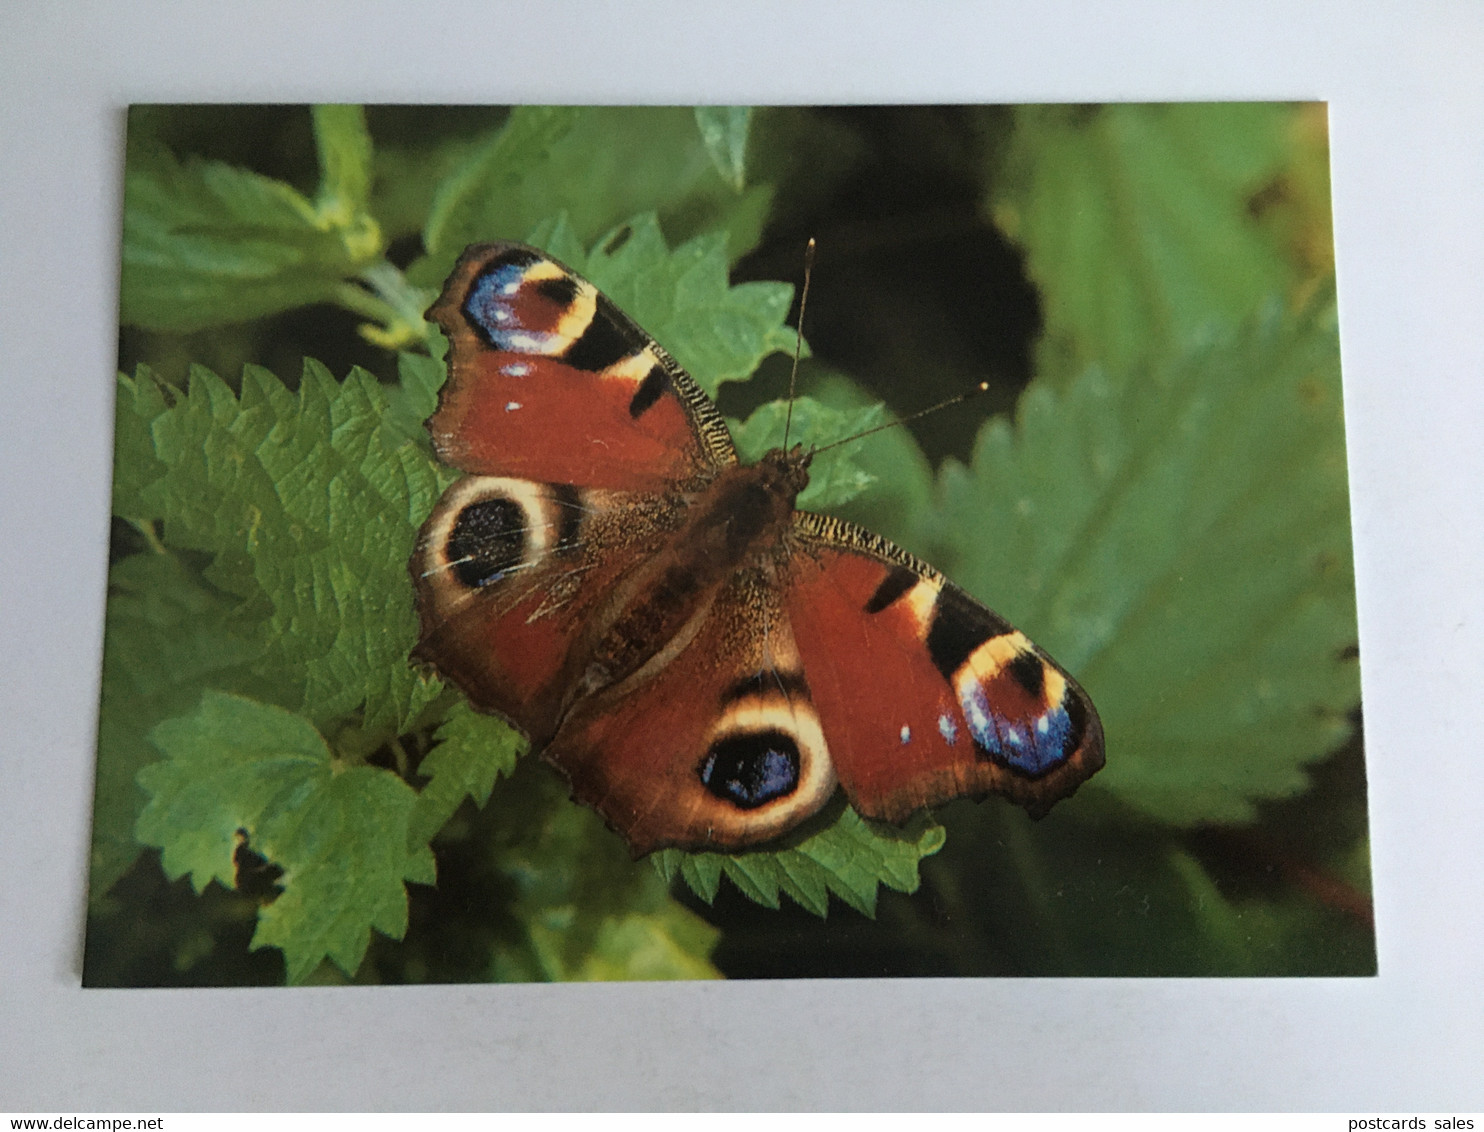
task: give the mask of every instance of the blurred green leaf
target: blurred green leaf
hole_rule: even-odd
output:
[[[1093,362],[1120,374],[1183,342],[1215,318],[1231,324],[1253,314],[1267,297],[1289,294],[1300,274],[1284,255],[1283,243],[1255,206],[1258,194],[1278,176],[1288,155],[1294,106],[1273,103],[1018,107],[1008,155],[992,182],[986,206],[997,227],[1026,250],[1028,272],[1041,289],[1045,322],[1037,372],[1060,381],[1068,379]]]
[[[532,766],[493,794],[487,813],[495,868],[513,887],[511,910],[520,926],[518,939],[495,947],[492,975],[500,980],[523,979],[551,980],[716,978],[708,958],[718,933],[671,900],[664,884],[652,869],[631,859],[625,846],[592,810],[571,803],[557,775],[544,766]]]
[[[190,158],[183,163],[158,144],[131,147],[126,160],[120,320],[147,329],[184,332],[248,320],[314,303],[336,301],[345,282],[381,255],[381,237],[374,219],[365,211],[368,139],[357,107],[332,107],[315,117],[322,167],[321,193],[313,204],[288,184],[233,166]]]
[[[423,236],[428,255],[408,270],[416,284],[440,286],[465,245],[499,239],[519,240],[546,219],[563,213],[582,243],[588,244],[638,212],[659,212],[669,233],[680,242],[702,233],[721,234],[729,261],[745,253],[760,241],[772,194],[769,185],[755,185],[739,192],[716,168],[691,110],[677,107],[517,107],[503,130],[477,151],[441,185]]]
[[[236,883],[234,859],[243,830],[248,847],[281,869],[281,894],[262,910],[252,946],[276,946],[284,952],[290,983],[302,982],[327,956],[349,975],[354,973],[365,953],[371,928],[398,939],[408,926],[405,880],[433,883],[433,860],[425,845],[409,854],[405,834],[416,797],[396,775],[377,768],[339,765],[311,724],[290,712],[240,697],[208,691],[196,712],[159,723],[150,736],[167,758],[142,769],[138,780],[151,797],[138,822],[139,840],[162,848],[165,871],[172,879],[188,873],[198,893],[213,879],[231,889]]]
[[[1023,396],[1014,428],[999,420],[982,430],[971,467],[945,466],[938,564],[1023,629],[1080,678],[1100,710],[1107,733],[1108,766],[1084,790],[1103,791],[1162,821],[1183,824],[1251,819],[1254,799],[1294,794],[1305,786],[1304,766],[1334,748],[1351,729],[1346,714],[1359,700],[1357,666],[1346,654],[1356,637],[1337,335],[1332,303],[1298,316],[1255,321],[1238,335],[1208,343],[1136,379],[1114,380],[1092,369],[1059,395],[1042,383]]]
[[[312,108],[315,137],[321,165],[322,177],[316,201],[316,212],[343,230],[367,221],[371,187],[372,141],[367,129],[363,107],[356,105],[318,105]]]
[[[773,908],[779,907],[780,894],[786,894],[802,907],[821,917],[826,915],[830,892],[866,916],[874,915],[879,885],[909,893],[919,886],[918,863],[944,846],[944,830],[926,814],[919,814],[902,828],[864,820],[845,806],[821,828],[794,838],[795,843],[783,848],[738,854],[686,853],[668,848],[652,855],[655,869],[669,882],[679,875],[700,898],[710,903],[718,892],[721,876],[726,876],[752,901]]]
[[[521,182],[546,159],[552,146],[572,129],[581,113],[572,107],[516,107],[504,126],[476,151],[439,186],[423,230],[423,245],[429,255],[411,273],[417,283],[440,284],[466,244],[503,238],[516,238],[533,220],[514,228],[510,221],[511,199]]]
[[[695,117],[706,151],[719,175],[738,192],[742,192],[746,182],[746,152],[752,113],[751,107],[702,106],[695,109]]]

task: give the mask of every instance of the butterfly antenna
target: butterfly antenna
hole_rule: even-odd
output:
[[[787,452],[793,406],[795,400],[797,377],[802,344],[802,330],[817,242],[811,237],[806,246],[804,278],[800,302],[800,310],[796,330],[796,343],[788,395],[783,448]]]
[[[901,426],[953,405],[969,400],[988,391],[990,385],[986,382],[979,382],[973,389],[947,399],[907,416],[883,424],[812,450],[812,456],[885,430]]]

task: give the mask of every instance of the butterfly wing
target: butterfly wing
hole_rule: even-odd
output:
[[[725,424],[711,401],[674,359],[597,289],[542,252],[519,244],[473,245],[465,251],[429,313],[449,339],[449,377],[429,427],[438,457],[446,463],[469,473],[639,492],[665,492],[737,461]]]
[[[824,737],[776,586],[763,572],[743,569],[722,584],[666,649],[629,679],[575,706],[546,750],[545,756],[567,777],[576,799],[595,808],[628,842],[636,856],[663,847],[735,850],[774,839],[816,812],[834,793],[836,782]]]
[[[551,735],[575,676],[569,669],[587,631],[619,582],[657,554],[680,523],[678,491],[699,489],[736,458],[728,432],[713,404],[669,354],[587,282],[542,252],[516,244],[485,244],[466,249],[429,314],[449,338],[449,376],[428,426],[440,460],[469,473],[445,492],[422,529],[410,567],[417,590],[422,632],[415,656],[461,687],[477,707],[506,716],[539,743]]]
[[[552,734],[574,677],[571,658],[580,653],[584,636],[609,619],[603,613],[624,580],[662,551],[674,526],[677,503],[667,497],[493,476],[464,476],[447,490],[423,527],[410,566],[417,593],[422,635],[413,656],[434,666],[483,710],[498,712],[540,743]]]
[[[1038,817],[1103,766],[1103,733],[1096,710],[1076,681],[1018,631],[925,564],[878,536],[837,519],[801,512],[795,518],[796,547],[785,606],[841,787],[859,813],[899,823],[921,808],[961,796],[1005,795]]]

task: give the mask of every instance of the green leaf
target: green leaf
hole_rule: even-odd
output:
[[[910,430],[904,427],[881,430],[846,447],[851,465],[870,479],[869,490],[829,507],[833,513],[889,536],[906,550],[923,555],[928,554],[932,528],[932,513],[937,504],[935,471]],[[811,381],[810,389],[821,402],[847,413],[862,413],[877,403],[871,394],[841,374],[827,372]]]
[[[432,456],[431,445],[425,422],[436,410],[439,392],[446,378],[446,368],[441,358],[403,352],[397,355],[398,384],[383,389],[389,405],[384,420],[389,435],[403,438],[416,445]]]
[[[696,238],[670,251],[653,214],[637,217],[604,236],[584,255],[571,225],[558,221],[540,225],[528,238],[589,280],[667,349],[712,397],[723,382],[748,379],[765,356],[774,352],[793,353],[795,334],[784,325],[793,293],[792,285],[775,282],[754,282],[729,286],[725,237],[715,234]]]
[[[91,897],[96,903],[131,865],[140,849],[133,832],[146,798],[134,781],[139,769],[159,758],[146,736],[159,721],[193,708],[206,685],[269,696],[273,690],[250,670],[261,650],[232,618],[233,603],[215,593],[170,555],[138,554],[120,560],[110,571],[104,653],[92,850]]]
[[[252,947],[274,946],[284,951],[289,983],[303,982],[327,956],[349,975],[361,964],[372,928],[398,939],[407,929],[406,879],[432,883],[432,858],[425,848],[409,855],[405,834],[416,797],[410,787],[386,770],[337,764],[319,733],[300,716],[244,698],[208,691],[196,712],[162,722],[150,736],[167,758],[142,769],[138,780],[151,797],[137,825],[140,841],[162,848],[165,872],[173,879],[188,874],[198,893],[212,880],[235,888],[234,857],[242,830],[249,847],[282,870],[280,895],[261,911]]]
[[[1349,731],[1347,713],[1358,701],[1355,612],[1336,324],[1332,303],[1297,317],[1269,317],[1224,340],[1210,342],[1135,379],[1116,381],[1093,369],[1060,394],[1039,383],[1023,396],[1014,428],[999,420],[982,430],[970,469],[946,465],[937,564],[1024,630],[1078,676],[1099,708],[1107,734],[1107,766],[1084,790],[1107,793],[1160,821],[1183,824],[1251,820],[1254,799],[1296,794],[1306,782],[1303,766],[1330,751]]]
[[[406,657],[418,634],[406,569],[418,526],[449,477],[388,421],[387,397],[373,377],[357,369],[339,384],[317,363],[308,361],[297,393],[291,393],[271,373],[253,366],[244,371],[240,399],[215,375],[197,367],[182,401],[157,415],[150,428],[157,457],[168,471],[141,493],[151,513],[163,516],[166,544],[215,554],[207,578],[258,611],[263,669],[283,673],[303,690],[299,707],[323,728],[359,710],[363,730],[395,735],[439,692],[440,684],[408,667]]]
[[[485,816],[493,847],[492,863],[515,893],[509,908],[517,926],[516,939],[495,945],[491,975],[499,980],[664,979],[717,977],[708,957],[720,933],[672,900],[655,870],[632,860],[625,846],[591,809],[572,804],[557,775],[533,760],[521,765],[515,777],[493,795]]]
[[[1281,871],[1253,862],[1251,851],[1228,858],[1219,877],[1213,869],[1221,853],[1199,858],[1185,846],[1212,835],[1179,836],[1103,799],[1092,799],[1085,788],[1038,823],[1009,805],[956,803],[943,809],[948,845],[923,865],[925,901],[892,901],[891,910],[911,942],[920,973],[966,976],[1076,976],[1089,977],[1361,975],[1375,973],[1374,941],[1367,923],[1288,883]]]
[[[131,148],[126,161],[120,320],[146,329],[186,332],[243,321],[313,303],[336,301],[346,280],[379,258],[382,239],[373,219],[365,211],[366,139],[358,108],[335,107],[316,115],[316,134],[324,167],[320,197],[313,204],[284,182],[220,163],[192,160],[182,163],[160,146]]]
[[[781,894],[786,894],[802,907],[823,918],[827,912],[830,892],[866,916],[874,915],[879,884],[903,892],[914,892],[919,884],[918,862],[937,851],[944,845],[944,830],[924,812],[900,828],[864,820],[846,806],[827,824],[785,848],[739,854],[690,853],[663,849],[652,856],[655,868],[668,883],[678,875],[707,903],[716,897],[721,876],[727,876],[745,896],[757,903],[778,909]]]
[[[161,477],[166,471],[165,466],[156,456],[150,429],[151,422],[167,408],[162,386],[148,366],[140,366],[136,378],[119,373],[116,388],[112,513],[122,518],[141,520],[157,518],[144,503],[141,493],[145,486]]]
[[[365,215],[370,202],[372,150],[372,141],[366,125],[364,110],[359,105],[319,105],[312,108],[314,131],[321,169],[321,182],[316,203],[319,215],[330,218],[340,227],[350,227]]]
[[[452,707],[436,731],[434,747],[417,768],[418,774],[431,780],[420,790],[410,828],[410,845],[427,844],[445,824],[466,796],[482,807],[487,802],[497,777],[510,775],[527,743],[519,733],[495,717],[476,713],[464,700]]]
[[[772,201],[772,187],[758,184],[741,191],[719,172],[701,137],[694,110],[676,107],[519,107],[512,111],[508,124],[440,185],[423,239],[429,255],[408,270],[417,283],[440,285],[465,245],[497,239],[520,239],[545,219],[564,213],[583,244],[588,244],[635,213],[658,212],[672,235],[682,239],[706,232],[723,237],[729,259],[735,260],[759,243]]]
[[[809,397],[797,397],[788,428],[788,444],[821,447],[856,435],[885,422],[884,405],[874,404],[858,410],[835,409]],[[857,497],[875,482],[876,477],[862,468],[856,460],[859,449],[854,445],[842,445],[820,455],[810,466],[810,484],[797,500],[800,508],[818,510],[830,509]],[[744,423],[728,422],[740,456],[752,462],[783,443],[788,406],[786,401],[773,401],[758,407]]]
[[[720,176],[737,191],[741,192],[745,186],[745,158],[752,113],[751,107],[729,107],[703,106],[695,108],[695,119],[708,155]]]
[[[1278,104],[1220,104],[1120,105],[1092,108],[1037,106],[1017,108],[1009,154],[985,204],[995,223],[1026,251],[1028,272],[1041,289],[1045,326],[1038,373],[1066,380],[1093,362],[1121,373],[1184,341],[1214,318],[1234,323],[1254,313],[1267,297],[1288,292],[1300,277],[1284,257],[1281,239],[1253,205],[1258,193],[1277,176],[1287,155],[1294,107]]]
[[[521,180],[546,157],[551,147],[574,127],[580,112],[573,107],[515,107],[503,128],[475,151],[439,187],[423,230],[423,244],[429,255],[414,272],[417,282],[438,283],[447,274],[458,254],[470,243],[502,238],[516,238],[524,228],[512,229],[502,211],[509,208],[506,202]]]

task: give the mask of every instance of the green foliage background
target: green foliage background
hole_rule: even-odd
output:
[[[584,979],[853,974],[1361,974],[1374,971],[1354,606],[1322,106],[1215,105],[798,109],[135,107],[126,167],[113,537],[85,981],[97,985]],[[497,237],[536,242],[591,278],[674,353],[714,395],[750,456],[778,443],[802,245],[821,241],[794,432],[824,444],[990,379],[992,395],[821,457],[805,505],[857,518],[927,557],[1030,634],[1080,677],[1105,718],[1108,767],[1039,824],[1000,802],[952,804],[901,829],[865,822],[841,802],[768,851],[734,855],[663,852],[639,862],[509,731],[405,660],[417,632],[406,565],[417,527],[453,474],[433,462],[421,423],[437,401],[443,342],[421,316],[465,243]]]

